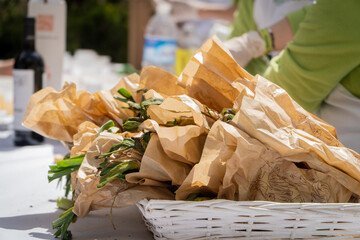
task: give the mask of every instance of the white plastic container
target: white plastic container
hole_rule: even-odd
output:
[[[165,2],[159,1],[156,8],[156,13],[150,20],[147,26],[145,34],[144,43],[142,63],[142,67],[149,66],[156,66],[169,72],[174,74],[174,68],[176,55],[177,43],[177,28],[175,24],[170,15],[171,8],[170,4]]]
[[[51,86],[57,90],[61,90],[62,84],[63,58],[65,53],[66,45],[66,2],[63,0],[30,0],[28,4],[28,16],[35,17],[36,19],[36,49],[44,59],[46,75],[47,73],[46,81],[43,87]]]

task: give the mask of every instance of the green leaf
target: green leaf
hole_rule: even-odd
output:
[[[130,138],[126,138],[120,143],[116,144],[112,146],[108,152],[101,155],[94,157],[97,159],[99,159],[107,157],[114,153],[127,150],[128,149],[133,147],[135,143],[136,142],[132,139]]]
[[[74,205],[74,201],[71,200],[66,198],[61,197],[56,200],[57,205],[60,209],[67,210],[70,208],[72,208]]]
[[[71,172],[73,172],[79,169],[80,168],[66,168],[62,170],[51,175],[50,171],[48,177],[48,181],[51,182],[56,179],[58,179],[69,174],[71,174]]]
[[[99,164],[99,167],[103,169],[106,167],[106,162],[103,162]]]
[[[49,165],[50,170],[48,171],[56,171],[58,168],[58,166],[56,165]]]
[[[135,121],[126,121],[123,125],[123,129],[126,131],[137,131],[138,127],[140,126],[141,122]]]
[[[83,154],[74,157],[62,160],[56,162],[56,165],[59,167],[73,167],[80,166],[85,156],[85,154]]]
[[[107,173],[113,168],[122,162],[112,162],[114,163],[111,163],[107,166],[103,167],[105,168],[102,168],[100,175],[101,176],[103,176]]]
[[[68,197],[69,192],[70,194],[71,188],[71,174],[67,174],[69,175],[66,175],[66,181],[64,189],[65,189],[65,197]]]
[[[186,201],[193,201],[198,197],[201,195],[198,193],[193,193],[189,195],[185,200]]]
[[[194,201],[204,201],[211,200],[211,198],[209,197],[198,197],[193,200]]]
[[[125,180],[125,178],[126,174],[119,174],[117,177],[117,178]]]
[[[117,92],[121,95],[127,99],[132,101],[134,102],[133,96],[132,95],[129,91],[124,88],[120,88]]]
[[[145,108],[151,105],[160,105],[164,100],[165,99],[161,99],[151,98],[153,99],[149,99],[141,102],[141,104],[140,104],[142,108]]]
[[[130,100],[122,98],[116,95],[113,96],[113,97],[118,100],[125,103],[129,103],[127,102]]]
[[[234,117],[236,113],[233,109],[227,108],[226,108],[222,110],[221,115],[221,117],[222,115],[221,120],[225,122],[231,121]]]
[[[151,135],[152,132],[148,131],[147,133],[146,131],[142,137],[142,140],[148,143],[150,141]]]
[[[221,114],[223,115],[230,114],[235,115],[236,114],[234,110],[230,108],[226,108],[222,110]]]
[[[110,128],[115,126],[115,123],[111,120],[109,120],[109,121],[102,125],[100,129],[99,130],[98,135],[102,132],[109,129]]]
[[[127,104],[134,109],[138,111],[141,109],[140,104],[130,101],[128,101]]]
[[[106,175],[100,179],[100,182],[97,186],[97,188],[100,188],[104,186],[109,182],[110,182],[115,179],[119,177],[118,176],[122,174],[123,173],[119,173],[112,175],[108,176]]]
[[[61,239],[66,239],[64,240],[71,239],[72,236],[70,231],[67,231],[68,228],[71,223],[76,221],[77,217],[72,211],[73,210],[73,206],[66,211],[60,215],[60,217],[56,220],[52,222],[52,226],[54,230],[55,229],[59,228],[57,232],[55,233],[55,237],[57,237],[61,235]]]
[[[142,145],[140,138],[136,138],[135,141],[135,147],[134,145],[133,149],[142,154],[144,154],[145,150]]]
[[[132,100],[122,98],[116,95],[113,96],[113,97],[118,100],[122,102],[126,103],[130,106],[129,108],[134,111],[138,111],[142,108],[140,108],[140,104],[136,103]],[[125,108],[127,107],[123,107],[121,108]]]
[[[64,156],[63,160],[71,158],[70,157],[70,152],[68,153]]]
[[[177,118],[173,121],[169,121],[165,123],[167,124],[160,124],[167,127],[180,126],[195,125],[195,123],[193,117],[179,117],[181,118]]]
[[[146,88],[143,88],[139,89],[135,92],[137,93],[144,92],[145,93],[149,90]]]
[[[48,172],[48,181],[50,182],[56,179],[59,179],[70,174],[75,171],[79,169],[83,160],[85,156],[85,154],[66,159],[59,161],[57,161],[56,165],[51,165],[49,166],[50,170]]]
[[[116,144],[109,149],[112,150],[114,149],[115,150],[119,148],[115,146],[118,145],[121,147],[125,147],[130,148],[134,146],[135,141],[133,139],[129,138],[124,138],[122,142],[118,144]]]
[[[110,127],[107,131],[110,133],[116,134],[117,133],[120,131],[120,128],[116,127]]]
[[[191,193],[185,201],[203,201],[210,200],[213,199],[207,196],[204,196],[200,193],[193,193],[192,195]]]
[[[145,151],[150,140],[151,136],[151,132],[149,131],[147,132],[145,132],[143,136],[140,138],[140,142],[142,146],[142,147],[144,150]]]
[[[121,177],[122,174],[128,171],[133,170],[138,170],[139,168],[139,163],[136,161],[132,160],[128,160],[126,161],[120,162],[119,164],[114,167],[104,175],[100,177],[100,183],[96,186],[99,188],[103,187],[104,186],[109,182],[115,179],[116,178]]]
[[[129,121],[140,121],[138,122],[142,121],[141,118],[137,117],[130,117],[126,120]]]

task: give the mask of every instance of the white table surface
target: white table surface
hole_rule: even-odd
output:
[[[44,145],[27,147],[13,147],[11,138],[0,139],[0,239],[54,239],[53,233],[56,231],[51,228],[51,222],[56,219],[63,211],[57,208],[55,200],[65,194],[63,188],[57,188],[57,181],[48,184],[47,177],[48,165],[52,163],[54,157],[54,153],[66,153],[65,149],[59,142],[47,140]],[[109,210],[104,210],[94,211],[84,218],[78,218],[77,222],[70,225],[69,229],[72,232],[74,240],[81,239],[153,239],[152,233],[148,231],[137,208],[134,206],[120,209],[113,209],[113,220],[117,229],[113,230],[109,215]]]

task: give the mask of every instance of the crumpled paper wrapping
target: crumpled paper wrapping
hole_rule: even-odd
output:
[[[134,74],[124,78],[110,91],[102,91],[92,94],[82,91],[77,91],[74,84],[66,84],[62,90],[57,92],[50,88],[43,89],[32,96],[24,120],[24,125],[44,136],[72,143],[72,156],[87,152],[85,158],[77,174],[77,180],[74,184],[75,192],[74,213],[83,218],[91,210],[112,207],[124,207],[135,203],[143,198],[173,199],[174,195],[169,186],[180,186],[176,194],[176,199],[184,199],[192,193],[202,192],[214,194],[219,198],[226,198],[236,200],[266,200],[284,202],[346,202],[360,194],[360,159],[359,154],[345,147],[337,140],[335,128],[307,112],[294,102],[283,89],[259,76],[253,77],[240,67],[216,37],[211,37],[193,56],[179,78],[155,67],[144,68],[140,75]],[[144,122],[140,128],[152,131],[152,136],[142,160],[139,172],[126,174],[126,181],[116,179],[98,190],[99,175],[98,166],[103,160],[95,159],[95,156],[105,152],[114,144],[120,142],[126,133],[119,135],[104,132],[97,136],[98,127],[111,118],[120,126],[123,120],[134,115],[131,111],[122,108],[125,104],[112,98],[122,86],[130,91],[138,102],[143,94],[136,91],[143,88],[151,89],[145,94],[146,98],[165,98],[162,105],[148,107],[148,113],[151,119]],[[224,108],[233,108],[237,112],[230,124],[202,116],[204,105],[219,112]],[[194,122],[189,125],[183,126],[164,127],[164,124],[175,119],[185,118]]]
[[[100,208],[110,207],[113,199],[117,197],[113,207],[122,207],[133,204],[142,198],[173,199],[173,195],[164,195],[172,192],[167,189],[173,185],[178,186],[182,183],[194,164],[199,161],[209,127],[209,123],[201,113],[203,106],[199,102],[184,95],[180,95],[172,98],[166,98],[161,105],[154,105],[149,107],[148,113],[151,118],[160,121],[161,116],[165,115],[168,117],[165,122],[159,122],[163,124],[181,116],[191,118],[195,121],[193,125],[167,127],[161,126],[154,120],[147,120],[139,128],[144,129],[154,132],[142,159],[139,172],[130,173],[126,175],[126,182],[119,180],[112,181],[99,190],[96,186],[99,178],[97,167],[104,160],[97,160],[93,157],[104,152],[114,144],[122,141],[124,135],[128,135],[130,133],[123,133],[118,135],[103,133],[97,138],[97,130],[94,124],[87,122],[79,127],[79,132],[74,135],[74,147],[71,149],[81,154],[80,149],[87,149],[86,157],[77,174],[77,183],[74,185],[75,189],[75,203],[74,212],[79,216],[85,216],[89,211]],[[146,99],[155,97],[162,98],[156,91],[150,90],[145,95]],[[132,196],[132,199],[127,199],[122,196]],[[152,195],[147,193],[147,189],[151,189]],[[117,199],[126,199],[126,203],[119,200]],[[87,147],[91,144],[90,148]]]
[[[142,185],[150,186],[154,186],[169,187],[172,185],[180,185],[184,180],[190,171],[193,165],[186,164],[182,162],[176,161],[172,159],[165,153],[158,136],[156,133],[153,133],[149,142],[148,147],[142,159],[142,160],[139,172],[130,173],[126,175],[126,181],[130,183],[134,183]]]
[[[207,106],[219,112],[221,112],[223,108],[231,108],[239,93],[237,89],[232,84],[232,82],[239,78],[242,78],[251,80],[254,77],[248,73],[235,62],[229,51],[224,49],[223,43],[216,37],[212,37],[207,41],[204,44],[189,61],[179,78],[179,85],[183,87],[187,90],[187,95],[196,99]]]
[[[131,111],[127,109],[120,108],[127,105],[113,98],[118,88],[125,87],[131,92],[136,93],[139,84],[131,81],[136,81],[136,75],[131,75],[128,77],[122,78],[112,91],[99,91],[93,94],[82,90],[76,90],[75,83],[66,83],[59,92],[50,87],[41,90],[32,95],[27,107],[23,122],[23,125],[40,134],[46,137],[62,141],[69,142],[73,142],[73,137],[78,131],[78,126],[84,122],[88,121],[100,126],[111,119],[122,125],[122,120],[134,115]]]
[[[86,216],[89,211],[111,207],[118,208],[132,205],[144,198],[155,199],[173,199],[174,197],[173,193],[166,188],[162,187],[146,186],[130,183],[120,179],[116,179],[108,183],[103,188],[97,188],[100,178],[100,173],[98,170],[99,164],[103,162],[103,159],[96,159],[95,156],[97,156],[108,151],[114,144],[122,142],[124,136],[102,132],[95,140],[90,147],[86,154],[82,164],[77,174],[78,183],[75,190],[75,203],[73,211],[77,216],[82,217]]]
[[[140,128],[153,132],[148,146],[144,154],[139,172],[131,173],[126,176],[126,181],[145,185],[156,185],[161,186],[168,185],[180,186],[190,171],[193,165],[199,161],[207,134],[210,128],[210,124],[201,112],[204,111],[202,104],[195,100],[185,95],[181,95],[166,98],[162,104],[149,106],[148,111],[150,118],[141,124]],[[176,126],[168,127],[160,125],[181,117],[186,117],[193,120],[193,124],[182,126]],[[156,96],[156,91],[146,93],[146,97],[152,97]]]
[[[258,75],[254,81],[256,88],[251,97],[245,95],[240,95],[236,102],[239,109],[233,121],[240,129],[244,130],[252,136],[278,151],[280,155],[290,161],[306,163],[311,168],[326,173],[331,176],[348,189],[359,195],[360,193],[360,155],[357,153],[343,146],[336,138],[335,131],[331,126],[309,114],[290,98],[288,94],[281,88]],[[245,88],[247,82],[243,81]]]
[[[151,137],[150,141],[142,159],[142,160],[139,172],[131,173],[126,176],[127,181],[144,185],[171,186],[171,185],[180,186],[190,171],[193,165],[200,160],[200,158],[207,133],[198,126],[194,125],[167,127],[161,127],[153,120],[146,120],[140,127],[154,132]]]
[[[140,77],[139,89],[145,88],[149,90],[151,89],[155,91],[165,97],[169,96],[186,94],[186,90],[178,84],[178,80],[176,76],[166,71],[159,68],[153,66],[149,66],[142,69]]]
[[[71,149],[70,153],[70,157],[74,157],[79,155],[86,154],[92,143],[96,138],[98,134],[99,126],[91,122],[87,121],[84,121],[86,122],[81,123],[78,128],[78,132],[73,136],[73,146]]]
[[[198,79],[215,73],[219,76],[224,73],[224,77],[209,78],[210,83],[215,78],[218,85],[230,85],[238,91],[233,107],[237,112],[231,123],[233,126],[222,123],[215,123],[211,129],[205,144],[200,163],[194,167],[187,178],[176,193],[176,199],[184,199],[192,193],[203,192],[211,192],[219,197],[237,200],[265,200],[285,202],[348,202],[353,194],[360,195],[360,158],[359,154],[345,147],[337,140],[335,130],[332,126],[308,113],[300,106],[281,88],[260,76],[253,77],[244,77],[242,73],[237,73],[238,77],[233,76],[233,80],[230,84],[228,74],[215,68],[212,61],[201,61],[195,56],[193,62],[199,61],[197,70],[192,72],[192,79]],[[206,59],[206,55],[216,55],[220,62],[233,61],[226,50],[220,50],[223,46],[213,39],[204,46],[217,46],[212,48],[206,48],[209,52],[201,51],[202,59]]]
[[[296,165],[294,161],[284,158],[274,149],[257,140],[238,128],[230,124],[218,120],[213,126],[207,138],[202,157],[199,164],[195,165],[188,177],[181,186],[176,193],[176,199],[186,199],[190,193],[212,193],[219,198],[244,201],[261,200],[280,202],[348,202],[353,193],[341,184],[336,179],[325,172],[310,168],[302,168]],[[352,181],[348,183],[353,183],[356,181]]]

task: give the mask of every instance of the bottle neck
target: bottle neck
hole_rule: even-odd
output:
[[[23,49],[29,51],[34,51],[35,49],[35,18],[27,17],[25,18],[24,19],[24,25],[23,34],[24,38],[23,45]]]
[[[29,51],[35,51],[35,37],[33,35],[29,35],[25,37],[23,45],[23,49]]]

